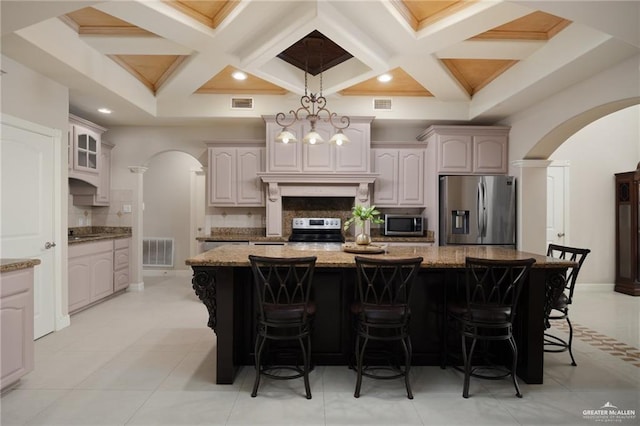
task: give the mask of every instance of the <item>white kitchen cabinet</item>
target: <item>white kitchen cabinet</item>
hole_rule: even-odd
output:
[[[424,190],[425,164],[425,148],[374,148],[372,152],[373,160],[373,172],[378,173],[374,186],[373,203],[378,207],[401,207],[412,206],[423,207],[425,198]]]
[[[106,129],[102,127],[76,116],[69,114],[69,121],[70,150],[69,161],[69,177],[79,179],[91,184],[97,187],[100,182],[99,174],[101,170],[100,158],[101,152],[101,135]]]
[[[111,158],[112,144],[102,140],[102,134],[106,129],[79,117],[69,114],[68,155],[69,166],[68,173],[69,179],[69,191],[73,198],[73,204],[79,206],[108,206],[110,202]]]
[[[473,172],[477,174],[506,174],[508,171],[508,134],[502,135],[478,135],[474,136],[473,151]]]
[[[286,172],[319,173],[368,172],[370,161],[370,119],[360,119],[352,118],[350,126],[342,132],[350,139],[349,143],[339,146],[329,143],[330,138],[334,135],[335,129],[328,123],[322,122],[316,123],[316,130],[326,142],[313,145],[301,142],[304,136],[310,129],[310,124],[304,121],[296,123],[287,129],[297,138],[298,142],[285,144],[276,142],[277,135],[282,131],[282,127],[276,124],[273,118],[265,118],[267,131],[267,172],[273,173]]]
[[[33,297],[34,275],[34,267],[30,267],[1,273],[0,300],[0,321],[1,329],[0,333],[1,367],[0,389],[6,389],[15,383],[23,376],[34,369],[34,301]]]
[[[69,303],[69,312],[73,313],[93,303],[110,295],[114,292],[114,239],[105,241],[89,242],[70,246],[68,251]]]
[[[438,157],[437,168],[438,172],[447,173],[465,173],[469,174],[473,172],[473,165],[472,161],[473,149],[473,145],[472,136],[468,135],[442,135],[438,137],[437,146]]]
[[[342,132],[349,138],[350,142],[340,146],[328,142],[335,132],[333,127],[327,123],[318,123],[316,130],[324,139],[325,143],[313,145],[303,143],[302,172],[365,172],[369,171],[368,164],[370,152],[370,123],[353,123]],[[303,135],[310,130],[310,125],[304,125]]]
[[[304,135],[303,128],[301,123],[297,123],[289,127],[288,131],[292,133],[298,141],[285,144],[276,142],[276,138],[283,128],[276,124],[274,120],[266,120],[266,134],[267,140],[266,144],[267,158],[267,163],[266,172],[300,172],[302,168],[302,156],[301,141]]]
[[[110,143],[102,142],[100,153],[100,171],[98,175],[99,182],[97,187],[78,180],[71,180],[69,186],[70,193],[73,197],[73,204],[77,206],[109,206],[110,202],[111,178],[111,152],[114,146]]]
[[[506,174],[508,170],[508,127],[490,126],[438,126],[430,126],[418,139],[428,141],[430,150],[434,150],[436,161],[436,171],[440,174]]]
[[[114,146],[108,143],[103,142],[101,143],[100,166],[100,182],[96,192],[96,205],[109,205],[110,201],[111,179],[111,152]]]
[[[264,206],[264,193],[262,183],[257,173],[264,171],[264,155],[265,149],[261,147],[239,147],[216,146],[208,148],[208,155],[209,165],[208,170],[209,206]]]
[[[126,289],[129,285],[130,281],[130,262],[129,258],[130,254],[130,244],[131,238],[127,238],[121,239],[114,240],[114,273],[113,290],[116,292]]]

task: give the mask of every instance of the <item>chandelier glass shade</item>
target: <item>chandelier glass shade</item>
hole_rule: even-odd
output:
[[[349,142],[348,138],[342,131],[350,126],[350,118],[347,116],[339,116],[326,108],[326,99],[322,93],[322,68],[320,72],[320,89],[318,94],[308,92],[308,61],[310,40],[305,40],[305,45],[307,48],[307,63],[305,63],[305,90],[304,94],[300,99],[300,107],[294,110],[290,110],[288,115],[280,111],[275,117],[275,122],[282,127],[282,131],[276,136],[276,141],[283,144],[297,142],[295,135],[288,129],[297,122],[306,119],[310,124],[310,129],[303,138],[302,141],[309,144],[320,144],[325,142],[323,137],[316,131],[316,123],[323,122],[330,124],[333,128],[334,134],[328,141],[339,146]],[[313,40],[313,44],[318,44],[318,40]]]

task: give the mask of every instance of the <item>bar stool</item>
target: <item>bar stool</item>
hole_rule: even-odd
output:
[[[569,307],[572,303],[575,286],[577,277],[582,265],[590,251],[589,249],[583,249],[553,244],[549,244],[547,252],[547,256],[573,261],[577,262],[577,266],[568,268],[564,275],[556,275],[548,277],[546,281],[545,292],[546,297],[545,304],[545,313],[544,326],[546,331],[551,327],[550,320],[566,320],[569,328],[569,336],[568,340],[559,337],[551,334],[545,331],[544,336],[544,352],[560,352],[569,351],[573,367],[577,365],[572,350],[573,329],[569,316]]]
[[[455,329],[460,333],[464,378],[463,397],[468,398],[469,394],[470,376],[495,380],[511,376],[518,397],[522,397],[516,377],[516,370],[518,354],[512,331],[518,301],[521,290],[535,259],[511,260],[491,260],[467,257],[465,263],[465,297],[463,301],[454,301],[447,304],[446,313],[449,320],[455,325]],[[491,354],[488,342],[507,341],[512,352],[511,366],[508,370],[491,359],[499,354]],[[484,348],[482,364],[478,365],[477,356],[474,360],[474,353],[478,342],[484,342]]]
[[[392,379],[404,376],[408,399],[413,399],[409,378],[412,354],[412,348],[409,334],[410,312],[409,305],[411,290],[422,261],[422,257],[403,259],[378,259],[355,256],[357,275],[357,289],[356,300],[351,306],[351,311],[356,317],[356,337],[355,350],[357,379],[354,397],[359,398],[363,376],[379,379]],[[399,342],[403,353],[403,366],[396,362],[385,365],[365,365],[365,361],[368,345],[371,340],[379,342],[384,346],[391,342]],[[386,360],[393,359],[389,349],[384,352]]]
[[[261,374],[277,380],[293,379],[303,377],[307,400],[312,398],[309,382],[312,320],[315,313],[315,305],[310,299],[316,257],[278,258],[249,255],[255,286],[257,318],[257,333],[255,343],[255,365],[256,373],[253,390],[251,396],[257,395]],[[302,365],[264,365],[262,357],[267,341],[297,341],[302,357]],[[280,374],[284,369],[294,373],[284,375]]]

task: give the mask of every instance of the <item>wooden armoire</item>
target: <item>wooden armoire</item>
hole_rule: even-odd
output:
[[[615,291],[640,297],[640,226],[640,162],[636,171],[615,174],[616,196],[615,206],[616,210],[616,234]]]

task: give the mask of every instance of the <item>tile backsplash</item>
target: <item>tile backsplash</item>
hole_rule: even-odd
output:
[[[131,227],[133,222],[131,213],[123,213],[123,205],[133,205],[133,190],[111,190],[110,197],[110,205],[105,207],[77,206],[73,205],[73,196],[69,194],[68,211],[68,226],[73,227],[96,226],[121,227]]]
[[[351,216],[351,211],[354,201],[354,197],[284,197],[282,201],[282,218],[283,222],[282,227],[282,232],[285,237],[291,234],[292,219],[296,217],[340,218],[343,222]]]

